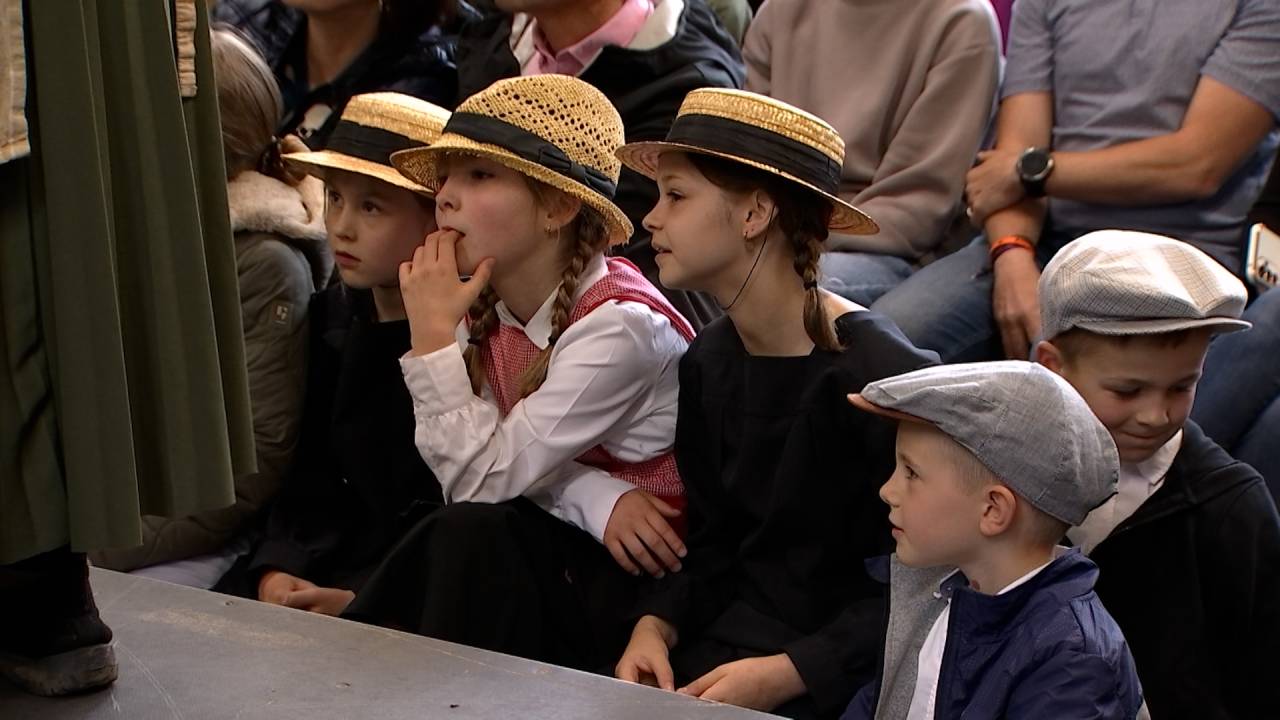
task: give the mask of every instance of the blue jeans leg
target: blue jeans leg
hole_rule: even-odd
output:
[[[1210,347],[1191,416],[1212,439],[1237,458],[1254,466],[1268,481],[1274,496],[1280,489],[1280,456],[1275,447],[1280,435],[1280,333],[1280,289],[1273,289],[1259,297],[1244,313],[1244,318],[1253,323],[1253,329],[1216,338]]]
[[[867,308],[880,297],[910,277],[914,269],[912,264],[903,258],[882,254],[832,251],[823,254],[820,260],[822,278],[820,286]]]

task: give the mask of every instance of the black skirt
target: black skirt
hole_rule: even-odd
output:
[[[591,672],[611,673],[629,638],[639,579],[622,570],[602,544],[584,532],[553,517],[524,498],[502,503],[458,503],[439,509],[419,522],[396,546],[361,589],[342,617]]]

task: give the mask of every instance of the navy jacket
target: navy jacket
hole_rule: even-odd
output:
[[[957,718],[999,718],[1043,720],[1062,718],[1132,720],[1142,704],[1142,694],[1133,661],[1121,631],[1093,590],[1098,575],[1097,567],[1076,549],[1061,556],[1025,584],[999,596],[985,595],[967,588],[967,579],[957,572],[942,587],[951,590],[951,608],[946,647],[941,665],[934,717],[938,720]],[[860,691],[842,716],[849,720],[874,717],[881,689],[880,677]],[[872,573],[887,579],[887,557],[868,564]],[[890,608],[894,605],[891,588]]]

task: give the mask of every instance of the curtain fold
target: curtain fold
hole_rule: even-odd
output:
[[[18,428],[19,441],[0,446],[0,564],[70,543],[78,551],[130,546],[140,542],[140,514],[181,515],[232,504],[234,475],[254,471],[253,441],[219,125],[209,57],[207,9],[196,1],[195,70],[200,91],[185,100],[180,94],[173,22],[168,1],[67,0],[25,1],[28,102],[32,155],[2,166],[5,191],[0,196],[0,241],[4,242],[0,281],[7,383],[0,378],[0,396],[8,389],[16,400],[0,407],[2,429]]]

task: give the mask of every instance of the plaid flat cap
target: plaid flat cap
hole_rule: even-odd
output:
[[[968,450],[999,479],[1037,509],[1072,525],[1079,525],[1088,514],[1115,493],[1119,472],[1119,455],[1111,436],[1076,390],[1062,378],[1038,364],[1022,361],[1001,361],[935,366],[872,382],[849,400],[860,409],[898,419],[932,424]]]
[[[1117,230],[1105,230],[1088,233],[1063,247],[1044,269],[1038,285],[1043,337],[1048,340],[1076,327],[1102,335],[1146,335],[1204,327],[1212,328],[1216,332],[1233,332],[1249,328],[1252,324],[1238,319],[1245,306],[1247,294],[1242,282],[1209,256],[1188,243],[1155,234]]]

